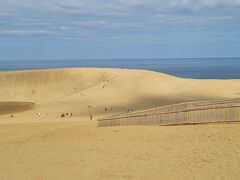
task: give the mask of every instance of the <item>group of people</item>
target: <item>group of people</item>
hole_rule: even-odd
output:
[[[63,113],[62,115],[61,113],[61,118],[68,117],[66,116],[71,116],[71,118],[73,114],[71,113]]]
[[[110,108],[106,108],[106,106],[104,110],[106,111],[110,110],[111,112],[113,108],[112,107]]]
[[[65,113],[61,114],[61,118],[63,118],[68,116],[72,117],[73,115],[72,111],[71,113]],[[38,112],[36,115],[39,117],[41,117],[41,113]],[[48,116],[48,113],[46,113],[46,116]],[[12,114],[11,117],[14,117]]]

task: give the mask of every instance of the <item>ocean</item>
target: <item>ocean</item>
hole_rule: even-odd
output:
[[[86,67],[116,68],[142,69],[165,73],[180,77],[199,79],[240,79],[240,58],[220,58],[216,59],[208,58],[202,58],[180,59],[174,58],[176,59],[124,59],[92,60],[48,60],[50,61],[42,60],[0,60],[0,71],[6,71],[29,70],[38,69],[61,68]]]

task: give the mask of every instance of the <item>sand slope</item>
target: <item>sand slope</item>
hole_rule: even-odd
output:
[[[74,69],[63,69],[31,71],[8,72],[0,73],[0,102],[31,102],[35,103],[34,109],[14,114],[12,119],[9,114],[0,115],[0,179],[8,180],[15,179],[117,179],[207,179],[211,180],[226,179],[238,179],[240,166],[240,124],[220,124],[177,126],[141,126],[97,128],[96,119],[103,116],[124,111],[129,109],[138,110],[180,102],[211,99],[240,98],[240,80],[201,80],[185,79],[154,72],[141,70],[78,68]],[[72,112],[74,117],[60,118],[61,113]],[[93,122],[89,118],[89,114],[93,114]],[[40,117],[35,114],[41,112]],[[88,105],[92,106],[91,110]]]

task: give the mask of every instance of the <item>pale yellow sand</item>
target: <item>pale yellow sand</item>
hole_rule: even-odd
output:
[[[240,175],[240,124],[219,124],[188,126],[143,126],[97,128],[96,119],[105,115],[117,113],[131,109],[136,110],[143,109],[180,102],[210,99],[233,98],[240,98],[240,80],[198,80],[184,79],[158,73],[146,71],[119,69],[60,69],[54,70],[0,73],[0,102],[36,102],[35,109],[14,114],[14,107],[11,113],[14,117],[9,114],[0,115],[0,179],[237,179]],[[73,117],[60,118],[61,113],[73,113]],[[90,120],[89,114],[93,115],[93,121]],[[89,104],[93,108],[88,108]],[[37,117],[37,113],[42,114]]]

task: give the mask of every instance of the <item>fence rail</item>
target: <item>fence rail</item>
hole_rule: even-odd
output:
[[[166,106],[156,108],[147,110],[118,114],[103,118],[98,120],[98,127],[111,126],[136,125],[163,125],[192,124],[199,123],[222,122],[226,122],[230,121],[232,122],[236,121],[240,121],[240,99],[226,99],[222,100],[215,100],[192,102],[182,103]]]

